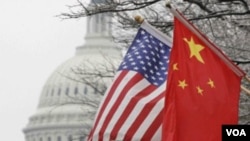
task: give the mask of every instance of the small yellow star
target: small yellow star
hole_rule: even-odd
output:
[[[190,40],[188,40],[185,38],[183,38],[186,43],[188,44],[190,51],[190,58],[194,57],[192,56],[196,57],[196,59],[200,62],[204,64],[203,58],[201,57],[200,53],[204,48],[202,45],[198,44],[195,43],[193,39],[193,38],[192,36]]]
[[[178,66],[177,68],[178,63],[174,63],[173,66],[173,70],[178,70]]]
[[[198,94],[203,95],[203,91],[205,91],[199,87],[201,86],[198,86],[196,87]]]
[[[183,89],[185,89],[185,87],[189,86],[187,85],[185,80],[180,81],[179,79],[179,85],[177,85]]]
[[[209,82],[208,80],[207,84],[210,85],[211,88],[215,88],[214,82],[209,78]]]

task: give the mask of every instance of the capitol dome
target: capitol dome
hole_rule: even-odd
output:
[[[87,28],[87,33],[85,39],[85,44],[76,48],[76,52],[74,56],[63,63],[54,71],[48,79],[43,87],[36,112],[29,118],[29,121],[23,131],[25,135],[25,141],[84,141],[92,125],[93,119],[103,93],[108,85],[111,83],[114,72],[121,60],[121,51],[114,46],[110,33],[111,27],[108,23],[110,17],[104,14],[100,14],[88,19]],[[96,21],[106,21],[105,24]]]

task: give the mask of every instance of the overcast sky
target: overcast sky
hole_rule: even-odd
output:
[[[66,5],[74,4],[75,0],[12,0],[1,1],[0,6],[0,67],[0,113],[1,111],[0,125],[1,141],[24,141],[24,135],[21,130],[27,125],[29,116],[35,113],[38,103],[40,93],[45,82],[51,73],[62,63],[74,55],[76,47],[84,43],[85,29],[85,19],[77,20],[61,20],[54,16],[63,11],[67,11]]]

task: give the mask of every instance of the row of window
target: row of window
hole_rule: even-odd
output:
[[[59,96],[64,93],[65,95],[69,95],[70,89],[71,88],[67,87],[64,92],[60,89],[62,88],[58,88],[58,90],[56,93],[54,88],[50,89],[52,90],[48,89],[48,91],[47,89],[46,96],[53,96],[57,94]],[[77,87],[75,87],[74,90],[74,94],[77,95],[81,93],[86,94],[88,93],[88,88],[86,87],[83,88],[82,92],[79,92],[79,88]],[[97,94],[97,90],[95,88],[94,93],[95,94]]]
[[[86,139],[82,136],[81,136],[78,138],[73,138],[71,134],[70,136],[67,137],[67,141],[83,141]],[[48,137],[45,139],[41,137],[40,136],[39,141],[52,141],[51,137]],[[57,137],[56,141],[63,141],[61,136],[57,136]],[[33,139],[33,141],[36,141],[36,139]]]
[[[46,94],[46,96],[53,96],[55,95],[60,96],[61,94],[65,94],[67,97],[70,93],[70,88],[68,87],[64,90],[66,91],[62,91],[61,88],[58,88],[57,92],[56,93],[55,88],[49,89],[48,87]],[[81,90],[80,91],[78,87],[75,87],[74,89],[74,93],[75,95],[82,94],[88,94],[88,87],[86,86]],[[93,93],[95,94],[98,94],[98,90],[96,89],[95,88]],[[105,91],[106,87],[106,86],[103,86],[102,90],[103,88]]]
[[[30,119],[30,123],[34,125],[48,123],[54,123],[69,122],[79,121],[82,120],[83,116],[80,112],[79,114],[65,114],[61,115],[61,114],[56,115],[44,116],[35,116]]]

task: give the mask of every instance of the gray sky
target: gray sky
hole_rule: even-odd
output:
[[[62,63],[74,55],[76,47],[84,43],[85,29],[86,28],[84,19],[78,20],[61,20],[54,16],[63,11],[67,11],[66,5],[74,4],[75,0],[21,0],[13,0],[7,1],[1,1],[0,8],[0,66],[1,64],[0,73],[0,110],[1,114],[0,123],[1,140],[6,141],[24,141],[24,135],[21,130],[27,125],[29,116],[35,113],[38,103],[40,93],[45,82],[51,73]]]

